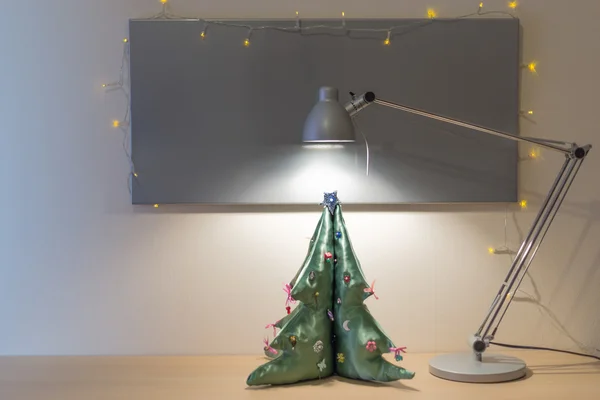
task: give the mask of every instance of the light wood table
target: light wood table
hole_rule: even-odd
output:
[[[266,359],[258,356],[113,357],[0,357],[0,400],[137,400],[268,399],[290,400],[351,399],[381,400],[388,399],[427,399],[452,400],[456,399],[515,400],[519,399],[568,400],[600,400],[600,362],[592,359],[547,352],[521,351],[504,353],[518,356],[526,361],[531,371],[526,378],[514,382],[499,384],[468,384],[445,381],[428,374],[428,360],[432,354],[407,354],[403,366],[417,373],[413,380],[385,384],[358,382],[334,378],[280,387],[248,388],[245,383],[246,376]]]

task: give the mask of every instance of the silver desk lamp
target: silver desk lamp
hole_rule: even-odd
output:
[[[374,92],[368,92],[358,96],[351,93],[351,100],[343,106],[338,102],[338,89],[330,87],[322,87],[319,92],[319,100],[307,117],[303,132],[303,141],[309,143],[335,143],[356,141],[352,117],[373,103],[384,106],[515,141],[528,143],[561,153],[565,156],[565,160],[526,237],[521,245],[509,271],[479,328],[469,338],[470,352],[459,354],[444,354],[430,360],[429,367],[430,373],[440,378],[461,382],[484,383],[504,382],[521,378],[526,374],[526,367],[524,362],[518,358],[484,353],[496,335],[498,329],[519,287],[578,171],[591,148],[591,145],[579,146],[573,143],[518,136],[457,120],[376,98]]]

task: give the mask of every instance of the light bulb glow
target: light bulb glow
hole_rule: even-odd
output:
[[[533,115],[534,113],[534,111],[532,110],[528,110],[527,113],[529,115]]]
[[[344,16],[345,18],[345,13],[343,10],[341,14],[343,18]]]
[[[117,120],[113,120],[112,122],[112,126],[115,128],[117,128],[121,126],[121,122]]]
[[[479,4],[479,9],[482,9],[483,8],[483,4],[485,3],[481,2]]]
[[[134,177],[136,177],[137,179],[138,175],[136,172],[135,172],[133,173]]]
[[[515,10],[517,8],[518,4],[518,2],[516,1],[509,1],[508,6],[511,9]]]
[[[493,255],[495,253],[495,249],[493,247],[489,247],[488,250],[489,254]]]
[[[123,43],[128,43],[128,38],[124,38],[123,41]]]
[[[107,87],[107,84],[102,84],[102,87],[105,88]]]
[[[387,46],[391,44],[391,31],[389,31],[386,38],[383,43],[383,44]]]
[[[427,16],[429,19],[433,19],[437,17],[437,14],[435,10],[431,8],[430,7],[427,11]]]
[[[535,61],[533,61],[528,64],[527,63],[527,68],[530,72],[535,73],[537,73],[537,62]]]
[[[204,39],[205,39],[206,35],[206,31],[204,30],[203,30],[200,35],[201,38]]]
[[[159,206],[159,204],[154,204],[154,208],[158,208]]]
[[[528,205],[528,204],[527,200],[522,200],[519,202],[519,206],[522,208],[520,209],[526,209]]]
[[[528,155],[530,159],[538,159],[540,156],[540,154],[539,150],[534,148],[529,151]]]
[[[249,38],[247,38],[243,41],[245,42],[243,43],[245,47],[249,47],[250,46],[250,42]]]
[[[160,3],[164,5],[169,1],[167,0],[160,0]]]

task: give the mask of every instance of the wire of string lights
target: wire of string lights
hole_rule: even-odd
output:
[[[427,18],[424,20],[417,20],[392,26],[385,28],[354,28],[348,27],[345,12],[341,11],[340,22],[338,25],[319,24],[311,25],[303,24],[297,11],[295,19],[292,19],[290,26],[261,25],[257,26],[229,20],[207,19],[195,17],[178,15],[170,11],[170,5],[168,0],[159,0],[162,5],[162,11],[150,18],[150,20],[162,20],[177,19],[197,21],[205,24],[201,34],[202,39],[207,36],[207,28],[211,25],[216,25],[247,29],[249,34],[242,44],[247,47],[250,43],[249,38],[252,32],[263,30],[271,30],[289,33],[304,34],[316,30],[322,33],[343,32],[346,36],[351,38],[351,33],[381,33],[385,35],[382,39],[383,45],[390,45],[394,31],[399,30],[405,31],[408,28],[417,28],[429,24],[437,22],[446,22],[480,16],[505,16],[511,18],[517,18],[514,14],[516,7],[516,2],[508,2],[509,11],[495,10],[485,11],[483,2],[478,3],[478,7],[476,11],[456,17],[450,18],[439,19],[436,11],[431,8],[427,9]]]
[[[125,108],[122,119],[113,119],[112,124],[113,128],[121,130],[123,134],[122,146],[129,164],[129,171],[127,181],[128,189],[131,195],[133,181],[138,175],[131,155],[130,146],[130,104],[129,65],[129,41],[126,37],[123,41],[123,48],[120,71],[118,80],[114,82],[103,84],[103,88],[108,92],[116,91],[123,95],[125,99]]]

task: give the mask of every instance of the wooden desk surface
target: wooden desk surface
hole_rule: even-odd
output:
[[[428,361],[430,354],[407,354],[402,366],[417,372],[413,380],[386,384],[349,382],[339,378],[334,378],[283,387],[249,388],[245,385],[246,376],[257,366],[266,361],[260,356],[251,356],[111,357],[0,357],[0,399],[5,400],[117,400],[149,400],[254,399],[303,400],[332,398],[336,400],[353,399],[383,400],[388,399],[425,399],[448,400],[460,399],[511,400],[523,399],[564,400],[600,400],[600,361],[586,358],[547,352],[522,351],[504,353],[518,356],[526,361],[531,371],[526,378],[514,382],[499,384],[465,384],[441,380],[428,374]]]

